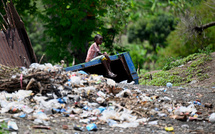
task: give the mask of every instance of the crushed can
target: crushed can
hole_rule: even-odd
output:
[[[73,130],[84,131],[84,128],[79,125],[75,125],[74,128],[75,129]]]

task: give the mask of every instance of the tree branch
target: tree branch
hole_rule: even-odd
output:
[[[201,26],[197,26],[193,28],[194,30],[201,33],[202,32],[204,32],[202,31],[210,27],[215,26],[215,22],[210,22],[212,23],[208,23],[206,24]]]

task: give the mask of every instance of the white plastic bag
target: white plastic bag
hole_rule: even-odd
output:
[[[80,77],[74,76],[73,75],[70,79],[70,83],[73,85],[80,85],[80,81],[81,81]]]
[[[121,124],[115,124],[112,126],[117,127],[126,128],[131,127],[135,127],[139,126],[139,123],[136,122],[132,122],[130,123],[125,122]]]
[[[212,113],[209,118],[209,121],[214,123],[215,121],[215,113]]]
[[[110,79],[107,78],[107,85],[111,86],[115,86],[116,84],[116,82],[114,80]]]

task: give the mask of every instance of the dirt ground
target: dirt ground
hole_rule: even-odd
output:
[[[212,54],[211,52],[212,59],[213,60],[209,62],[204,65],[205,69],[204,72],[201,73],[208,74],[209,78],[202,81],[198,81],[194,84],[190,86],[197,87],[205,87],[209,88],[215,86],[215,52],[213,52]]]
[[[149,120],[148,122],[142,123],[137,127],[131,128],[133,127],[125,128],[111,127],[106,123],[100,123],[96,122],[98,130],[96,131],[87,131],[84,123],[79,122],[80,119],[78,117],[74,118],[69,117],[65,117],[61,114],[53,114],[48,122],[48,127],[51,129],[36,129],[32,127],[35,126],[32,119],[24,118],[14,118],[12,114],[1,114],[0,119],[11,118],[9,119],[14,119],[18,126],[18,131],[10,131],[10,133],[27,134],[74,134],[90,133],[105,134],[113,133],[116,134],[121,133],[128,134],[141,134],[143,133],[148,134],[154,133],[158,134],[173,133],[179,134],[190,133],[215,133],[215,123],[211,123],[208,119],[211,114],[215,112],[215,107],[214,109],[215,101],[215,53],[212,53],[212,61],[211,61],[204,65],[207,69],[203,72],[208,74],[209,78],[202,81],[197,81],[185,87],[175,87],[169,88],[163,87],[148,86],[140,85],[118,84],[119,87],[123,87],[125,89],[135,90],[138,89],[142,91],[142,92],[151,96],[158,96],[159,98],[166,97],[171,98],[171,101],[166,103],[179,104],[179,103],[187,107],[189,102],[192,103],[196,100],[200,100],[201,105],[195,105],[196,110],[199,114],[199,119],[190,120],[187,115],[185,119],[181,120],[174,119],[172,116],[168,115],[165,117],[160,117],[157,115],[152,115],[144,113]],[[79,125],[83,127],[85,131],[74,130],[74,125]],[[165,129],[166,126],[175,128],[172,132],[167,132]],[[205,107],[205,103],[210,103],[214,107],[210,108]],[[164,103],[160,103],[157,108],[162,108]],[[153,109],[154,103],[150,103],[153,105],[147,107]],[[167,91],[159,91],[163,88]]]
[[[84,124],[79,122],[79,119],[73,119],[69,117],[63,117],[60,115],[55,114],[51,119],[49,124],[50,130],[42,129],[35,129],[31,128],[35,125],[32,120],[26,119],[16,118],[15,120],[19,128],[19,130],[15,133],[26,134],[66,134],[77,133],[75,134],[82,133],[101,133],[105,134],[114,133],[130,133],[134,134],[147,133],[159,133],[157,134],[172,133],[164,130],[165,126],[171,126],[175,129],[173,132],[178,134],[185,133],[215,133],[215,124],[209,122],[208,117],[211,113],[215,112],[215,108],[207,108],[202,105],[206,103],[210,103],[215,104],[214,94],[215,96],[215,88],[182,88],[176,87],[168,88],[166,92],[158,92],[157,88],[159,89],[163,87],[155,87],[136,85],[132,85],[122,84],[118,86],[134,90],[135,89],[139,89],[146,93],[154,95],[161,97],[165,96],[171,98],[173,102],[179,102],[183,103],[192,102],[197,99],[201,100],[201,106],[197,106],[198,111],[202,112],[201,116],[204,118],[202,120],[198,120],[188,121],[186,120],[182,121],[171,118],[169,116],[165,117],[151,116],[148,123],[144,123],[135,128],[115,128],[109,127],[107,123],[105,124],[97,124],[98,130],[96,131],[87,131],[86,128],[83,132],[72,129],[74,125],[79,125],[83,126]],[[2,115],[5,119],[5,117],[12,118],[10,114]],[[157,121],[157,124],[153,125],[149,124],[153,121]],[[68,129],[64,130],[63,125],[68,126]]]
[[[205,63],[207,64],[202,65],[203,71],[200,73],[205,74],[207,74],[208,78],[205,79],[201,81],[200,80],[199,81],[197,77],[191,78],[195,81],[191,84],[192,83],[185,85],[188,87],[197,87],[201,88],[202,87],[206,88],[210,88],[214,86],[215,86],[215,52],[214,52],[212,53],[211,54],[212,60],[207,62]],[[183,67],[181,67],[179,68],[178,66],[178,69],[182,69],[183,70],[187,69],[188,66],[190,66],[191,62],[187,64]]]

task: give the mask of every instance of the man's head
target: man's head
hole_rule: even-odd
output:
[[[94,38],[94,40],[98,46],[99,45],[102,44],[103,38],[100,34],[97,34]]]

